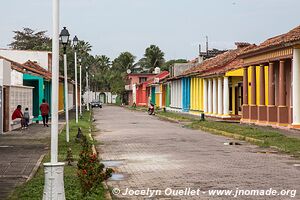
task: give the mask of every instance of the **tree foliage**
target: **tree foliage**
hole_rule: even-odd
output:
[[[143,58],[139,60],[139,63],[138,63],[142,68],[151,73],[153,70],[154,72],[155,67],[161,67],[164,63],[165,62],[164,55],[165,55],[164,52],[162,52],[158,46],[154,45],[150,45],[150,47],[146,48],[145,53]]]
[[[29,28],[23,28],[23,30],[19,31],[13,31],[14,33],[13,42],[8,45],[13,49],[20,50],[42,50],[51,51],[51,40],[46,34],[47,31],[36,31]]]

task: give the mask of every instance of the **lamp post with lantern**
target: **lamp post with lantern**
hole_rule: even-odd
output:
[[[60,34],[61,42],[63,46],[64,62],[64,89],[65,109],[66,130],[66,141],[69,142],[69,110],[68,93],[68,84],[67,67],[67,58],[66,49],[69,42],[69,39],[70,35],[66,27],[64,27]]]
[[[76,35],[73,40],[74,50],[74,51],[75,67],[74,65],[75,69],[75,99],[76,115],[76,124],[78,124],[78,89],[77,84],[78,86],[77,77],[77,55],[78,39]]]
[[[82,116],[82,60],[83,59],[79,58],[79,72],[80,70],[79,75],[79,83],[80,87],[79,102],[79,111],[81,118]]]

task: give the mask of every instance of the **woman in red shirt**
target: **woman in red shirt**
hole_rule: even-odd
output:
[[[13,113],[12,116],[12,120],[14,120],[20,118],[21,122],[22,130],[25,126],[24,120],[23,118],[23,114],[21,110],[22,108],[21,104],[20,106],[19,104]]]

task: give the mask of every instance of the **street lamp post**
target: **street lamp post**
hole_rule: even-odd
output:
[[[79,104],[80,110],[79,108],[80,114],[81,117],[82,115],[82,67],[81,63],[82,59],[80,57],[79,61],[80,73],[79,71],[80,75],[79,79],[81,80],[79,80],[80,90],[79,100]]]
[[[52,42],[52,92],[51,99],[52,97],[51,104],[51,152],[50,157],[51,155],[50,163],[44,163],[44,167],[45,177],[44,185],[43,200],[53,200],[51,199],[60,200],[65,200],[64,183],[64,177],[63,173],[64,169],[64,163],[59,163],[58,160],[58,97],[59,91],[58,93],[59,77],[59,0],[52,0],[52,4],[53,8],[52,13],[52,23],[53,28],[52,33],[53,31]]]
[[[73,40],[74,49],[75,51],[74,50],[75,66],[75,99],[76,115],[76,123],[78,123],[78,90],[77,83],[78,85],[77,78],[77,51],[78,39],[76,35]]]
[[[86,67],[86,83],[87,97],[87,111],[89,111],[89,99],[90,101],[89,92],[89,83],[88,79],[89,81],[88,76],[88,67]]]
[[[93,87],[95,98],[95,102],[97,100],[96,93],[96,85],[95,76],[93,73],[92,78],[93,76],[93,81],[94,87]]]
[[[60,34],[61,40],[63,46],[64,60],[64,82],[65,90],[64,94],[65,98],[65,111],[66,129],[66,141],[69,142],[69,111],[68,94],[68,84],[67,67],[67,60],[66,49],[69,41],[69,37],[70,35],[66,27],[64,27]]]

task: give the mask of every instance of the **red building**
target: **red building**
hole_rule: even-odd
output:
[[[140,102],[144,102],[144,99],[143,99],[141,94],[144,94],[143,89],[139,90],[139,94],[137,94],[137,87],[154,77],[157,74],[147,73],[138,73],[134,74],[129,74],[128,73],[125,87],[126,93],[125,100],[125,104],[127,104],[131,106],[135,103],[137,106],[144,106],[147,104],[143,105],[143,104],[141,105]],[[146,89],[145,87],[145,91],[146,93]]]

